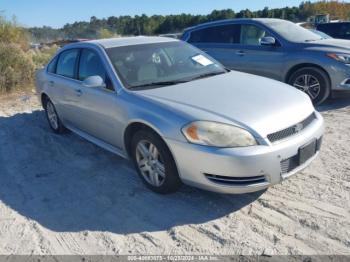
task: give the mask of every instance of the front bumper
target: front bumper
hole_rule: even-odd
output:
[[[338,62],[332,66],[329,67],[328,70],[332,85],[332,90],[341,91],[343,91],[350,90],[350,65],[341,64]]]
[[[298,154],[300,148],[314,139],[320,140],[324,131],[324,125],[322,116],[316,112],[317,119],[301,132],[279,143],[241,148],[217,148],[191,144],[170,139],[165,139],[174,157],[182,181],[186,184],[207,190],[222,193],[238,194],[259,191],[265,189],[270,186],[276,184],[307,167],[317,156],[318,152],[306,162],[287,173],[282,173],[281,162]],[[229,183],[225,182],[232,181]]]
[[[337,89],[335,90],[350,90],[350,76],[347,78],[346,78],[339,84]]]

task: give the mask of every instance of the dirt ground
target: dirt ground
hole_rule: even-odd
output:
[[[101,149],[71,133],[61,136],[53,134],[50,130],[41,107],[33,94],[18,94],[0,98],[0,254],[215,254],[306,254],[350,254],[350,97],[333,100],[318,108],[326,119],[326,130],[322,152],[309,168],[288,180],[261,193],[242,195],[222,195],[185,187],[175,194],[164,196],[154,194],[145,188],[129,162]]]

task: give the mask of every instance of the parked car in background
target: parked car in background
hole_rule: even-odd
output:
[[[181,39],[190,43],[206,52],[228,68],[272,78],[289,84],[307,93],[315,104],[320,104],[331,95],[333,91],[350,90],[350,42],[344,40],[326,39],[300,26],[288,21],[277,19],[233,19],[206,23],[186,29]]]
[[[323,118],[315,110],[308,96],[288,85],[269,79],[229,70],[200,50],[182,41],[161,37],[134,37],[89,41],[67,45],[58,52],[45,69],[38,71],[36,79],[37,92],[44,108],[51,128],[57,133],[62,133],[66,128],[94,143],[112,152],[132,159],[143,182],[155,192],[166,193],[176,191],[182,182],[205,189],[225,193],[242,193],[262,190],[287,178],[305,168],[319,153],[323,131]]]
[[[331,22],[329,23],[323,23],[316,25],[316,29],[319,31],[326,33],[326,34],[338,39],[345,39],[350,40],[350,22]]]

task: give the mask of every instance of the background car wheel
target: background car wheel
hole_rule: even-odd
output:
[[[133,136],[131,144],[131,155],[136,168],[142,180],[152,191],[163,194],[171,193],[178,190],[182,183],[179,177],[176,165],[172,155],[167,146],[159,136],[153,132],[148,130],[140,130]]]
[[[46,98],[44,102],[44,106],[46,114],[47,119],[52,130],[56,133],[61,134],[59,133],[63,133],[67,130],[66,129],[59,118],[54,105],[50,99],[48,98]]]
[[[312,100],[315,105],[319,105],[329,97],[330,93],[330,81],[326,73],[320,69],[311,67],[302,68],[294,72],[289,79],[288,83],[291,85],[308,94]]]

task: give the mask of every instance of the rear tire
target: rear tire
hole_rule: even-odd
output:
[[[302,91],[308,94],[310,98],[315,105],[318,105],[325,101],[330,95],[331,91],[331,84],[328,75],[322,70],[318,68],[312,67],[306,67],[297,70],[291,74],[288,80],[288,84],[289,84]]]
[[[66,132],[67,130],[62,123],[58,115],[54,105],[50,99],[48,98],[47,97],[44,101],[44,107],[46,115],[50,128],[57,134],[61,134]]]
[[[157,134],[149,130],[141,130],[136,132],[132,139],[131,146],[131,156],[138,173],[145,185],[153,191],[162,194],[167,194],[175,192],[179,189],[182,184],[177,169],[173,156],[165,143]]]

